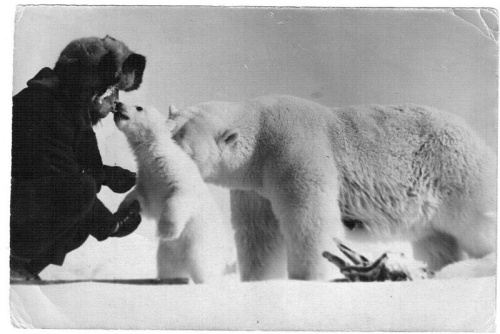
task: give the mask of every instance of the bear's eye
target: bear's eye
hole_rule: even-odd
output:
[[[139,106],[137,106],[136,109],[138,111],[143,111],[143,108]]]

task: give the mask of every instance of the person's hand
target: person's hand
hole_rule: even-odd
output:
[[[136,173],[130,171],[120,167],[116,166],[103,166],[103,180],[102,184],[109,187],[113,192],[118,193],[124,193],[128,191],[135,185],[136,179]]]
[[[116,221],[116,226],[113,232],[111,233],[110,237],[123,237],[128,235],[135,231],[138,227],[141,221],[140,210],[140,203],[136,200],[131,203],[130,206],[120,208],[113,216]]]

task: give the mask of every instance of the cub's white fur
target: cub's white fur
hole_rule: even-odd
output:
[[[332,248],[332,238],[404,239],[411,242],[417,259],[427,262],[430,268],[435,270],[462,259],[465,254],[478,259],[496,250],[496,160],[491,150],[455,115],[423,107],[409,105],[395,106],[361,106],[331,109],[311,101],[289,96],[267,96],[240,103],[210,102],[176,112],[172,117],[178,125],[174,137],[196,162],[205,180],[231,189],[232,220],[235,230],[240,272],[243,280],[258,280],[281,277],[301,279],[329,279],[332,275],[333,266],[321,257],[322,252]]]
[[[136,187],[125,199],[120,206],[127,205],[136,198],[140,203],[142,216],[156,221],[158,234],[160,238],[157,256],[158,278],[190,277],[195,283],[200,283],[219,280],[223,275],[230,258],[230,246],[227,229],[222,218],[207,186],[201,177],[197,167],[192,160],[171,138],[171,131],[175,123],[155,109],[121,105],[115,115],[115,124],[125,134],[137,160],[138,172]]]

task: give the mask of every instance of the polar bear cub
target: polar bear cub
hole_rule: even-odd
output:
[[[160,238],[157,256],[158,278],[190,277],[195,283],[219,281],[230,262],[231,249],[230,238],[227,238],[229,227],[225,225],[217,206],[195,163],[171,138],[171,131],[176,124],[155,109],[138,106],[128,106],[117,103],[114,118],[117,128],[124,133],[136,157],[138,168],[138,174],[135,188],[122,202],[122,206],[137,199],[141,206],[141,216],[157,222],[157,232]]]

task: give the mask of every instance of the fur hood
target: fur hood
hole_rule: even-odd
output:
[[[132,52],[124,43],[109,36],[104,38],[90,37],[75,40],[68,44],[62,52],[55,66],[54,70],[60,81],[64,86],[73,91],[76,89],[85,91],[85,93],[99,96],[105,93],[108,88],[114,86],[118,89],[126,92],[136,90],[141,85],[146,63],[146,58],[142,55]]]

